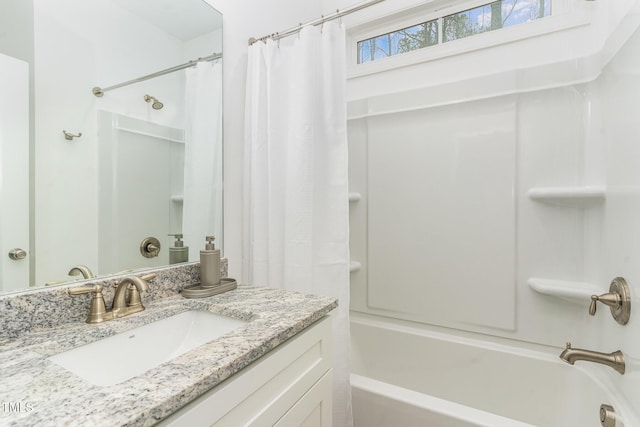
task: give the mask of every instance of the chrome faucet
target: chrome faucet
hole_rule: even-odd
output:
[[[127,276],[120,280],[117,285],[112,306],[113,318],[123,317],[144,310],[140,297],[140,292],[148,290],[148,284],[146,281],[156,276],[153,273],[152,277],[148,277],[152,275],[143,276],[146,278],[142,278],[135,276]],[[127,303],[126,294],[128,289],[130,289],[129,301]]]
[[[75,276],[82,275],[84,279],[92,278],[96,277],[86,265],[77,265],[72,268],[68,273],[69,276]]]
[[[104,286],[95,284],[88,284],[84,286],[69,289],[68,294],[73,296],[88,293],[93,293],[93,297],[89,314],[86,321],[88,323],[98,323],[123,317],[141,311],[145,309],[141,302],[140,292],[148,290],[148,285],[147,280],[151,280],[157,276],[153,272],[140,277],[134,276],[127,276],[121,279],[116,285],[116,289],[111,310],[106,309],[102,291]],[[127,302],[127,290],[129,290],[129,297]]]
[[[562,360],[572,365],[577,361],[581,360],[603,364],[608,366],[614,369],[621,374],[625,374],[625,363],[623,353],[619,350],[612,353],[603,353],[582,349],[573,349],[570,342],[566,342],[566,348],[559,356]]]

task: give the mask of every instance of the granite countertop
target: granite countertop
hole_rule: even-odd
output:
[[[137,426],[152,425],[212,388],[324,316],[337,306],[337,301],[332,298],[307,295],[280,289],[239,286],[236,290],[204,299],[187,299],[176,295],[145,303],[146,310],[120,319],[92,325],[76,321],[60,326],[32,330],[14,339],[2,342],[0,350],[0,371],[2,375],[0,394],[0,425],[17,426]],[[193,308],[248,321],[246,325],[129,380],[113,386],[95,386],[48,360],[50,356]]]

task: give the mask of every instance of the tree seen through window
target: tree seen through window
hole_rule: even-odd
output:
[[[357,42],[358,58],[358,63],[364,63],[439,44],[494,30],[521,24],[551,15],[551,0],[499,0],[474,8],[452,14],[433,20]],[[442,40],[439,40],[439,26],[442,26]]]

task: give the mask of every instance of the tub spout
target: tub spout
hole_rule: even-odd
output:
[[[559,356],[562,360],[572,365],[577,361],[581,360],[603,364],[608,366],[614,369],[621,374],[625,374],[625,363],[623,353],[619,350],[612,353],[603,353],[582,349],[573,349],[570,342],[567,342],[565,350]]]

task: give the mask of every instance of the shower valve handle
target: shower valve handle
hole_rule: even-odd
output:
[[[610,310],[613,317],[619,324],[624,325],[628,322],[630,315],[630,307],[631,303],[630,290],[628,285],[624,278],[620,277],[616,277],[610,284],[609,292],[601,295],[592,295],[589,310],[590,315],[595,315],[598,301],[610,307]]]
[[[599,296],[595,295],[591,295],[591,302],[589,308],[589,314],[593,316],[596,312],[597,303],[598,301],[610,307],[618,307],[621,303],[621,298],[619,294],[615,293],[607,293]]]

